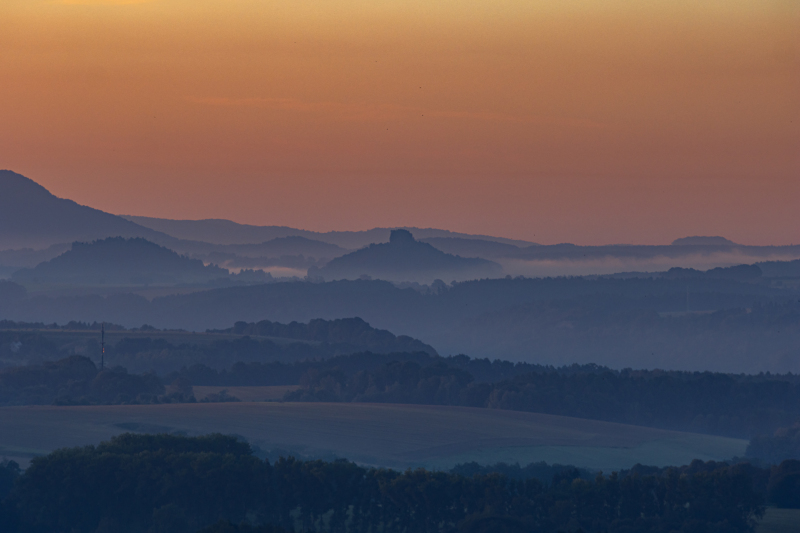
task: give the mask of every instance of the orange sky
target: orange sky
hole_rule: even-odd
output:
[[[415,225],[520,238],[546,243],[664,243],[689,234],[718,234],[749,244],[800,243],[800,4],[794,0],[546,0],[310,0],[128,0],[3,0],[0,6],[0,166],[25,174],[61,196],[111,212],[175,218],[227,218],[245,223],[286,225],[319,230]]]

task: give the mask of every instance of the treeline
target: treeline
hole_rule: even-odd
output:
[[[42,364],[9,368],[0,370],[0,405],[45,405],[50,404],[67,405],[118,404],[138,403],[143,404],[194,401],[190,388],[181,390],[167,390],[161,381],[155,374],[149,373],[141,375],[130,374],[122,368],[100,369],[89,359],[81,356],[73,356],[54,362],[46,362]]]
[[[363,351],[382,352],[388,351],[397,352],[425,352],[431,355],[436,355],[436,351],[430,346],[408,336],[396,336],[388,330],[382,330],[371,327],[368,323],[357,317],[353,318],[331,320],[313,319],[307,323],[293,322],[286,324],[264,320],[256,323],[236,322],[232,328],[217,330],[207,330],[211,333],[226,333],[239,335],[273,337],[319,342],[334,345],[342,345],[359,346]]]
[[[408,336],[396,336],[388,331],[374,328],[359,318],[331,320],[313,320],[307,324],[294,322],[287,324],[264,321],[257,323],[237,322],[233,328],[211,331],[207,334],[177,336],[181,339],[195,337],[191,342],[171,343],[156,329],[147,325],[129,330],[108,323],[105,330],[138,332],[136,336],[125,337],[115,343],[106,343],[106,360],[112,364],[122,366],[133,372],[154,371],[163,375],[194,364],[199,364],[218,369],[226,368],[236,361],[270,362],[275,361],[287,362],[330,358],[338,355],[367,351],[375,353],[410,352],[422,352],[436,356],[436,351],[430,346]],[[53,324],[0,321],[0,367],[4,361],[17,364],[35,361],[60,359],[72,355],[99,355],[99,323],[70,322],[64,326]],[[87,332],[96,331],[98,337],[66,335],[62,330]]]
[[[91,360],[76,355],[59,361],[0,370],[0,404],[11,405],[63,403],[89,404],[194,401],[192,386],[250,386],[301,385],[283,398],[288,401],[403,403],[479,407],[542,413],[744,438],[770,434],[800,422],[800,381],[796,375],[731,375],[727,374],[630,370],[616,371],[594,365],[575,365],[557,368],[519,363],[470,359],[466,356],[442,357],[421,353],[376,354],[364,353],[287,363],[238,362],[225,371],[197,363],[158,378],[154,373],[130,374],[118,366],[100,372]],[[229,342],[237,346],[252,346],[259,341],[244,338]],[[759,452],[756,456],[780,461],[794,455],[777,457]],[[788,444],[775,447],[782,453]],[[161,342],[144,339],[157,347]]]
[[[765,496],[774,497],[773,472],[742,463],[733,465],[698,461],[681,468],[641,468],[588,480],[564,474],[547,485],[536,479],[511,479],[498,473],[467,475],[421,470],[396,471],[361,467],[344,460],[331,462],[282,459],[273,464],[254,457],[247,443],[219,435],[192,438],[166,435],[125,435],[94,447],[63,449],[33,460],[24,474],[6,467],[17,480],[2,502],[0,527],[9,533],[65,531],[77,532],[150,532],[191,533],[214,525],[206,531],[260,531],[250,526],[273,526],[304,531],[347,532],[420,532],[493,531],[554,533],[558,531],[616,532],[750,532],[764,509]],[[800,465],[785,464],[778,476],[800,475]],[[233,526],[246,521],[249,526]]]
[[[477,382],[469,372],[443,359],[427,366],[415,361],[394,361],[373,369],[349,374],[340,368],[311,368],[300,379],[301,389],[286,394],[285,401],[360,402],[431,404],[494,408],[543,413],[746,438],[772,432],[777,428],[789,426],[800,420],[800,385],[794,376],[737,376],[706,372],[702,373],[624,370],[616,371],[594,366],[547,369],[524,373],[496,383]]]
[[[41,322],[17,322],[9,320],[0,320],[0,330],[58,330],[81,331],[95,331],[100,332],[102,326],[109,331],[137,331],[141,328],[133,328],[129,329],[117,324],[92,322],[93,323],[78,321],[70,321],[64,325],[60,325],[56,323],[48,324]],[[158,331],[154,328],[146,325],[141,329],[152,331]]]
[[[473,477],[479,475],[499,474],[513,480],[523,480],[535,478],[546,485],[558,484],[565,479],[571,481],[575,479],[582,479],[588,481],[594,480],[597,476],[597,472],[584,468],[580,468],[573,465],[548,464],[544,462],[537,462],[522,466],[518,464],[497,463],[492,465],[481,465],[475,462],[458,464],[449,471],[465,477]]]
[[[759,435],[754,437],[749,444],[746,454],[749,457],[753,457],[772,464],[776,464],[786,459],[800,460],[800,422],[791,427],[779,428],[771,435]],[[800,493],[800,485],[798,485],[798,493]]]

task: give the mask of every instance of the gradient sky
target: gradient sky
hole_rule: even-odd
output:
[[[664,243],[689,234],[722,235],[747,244],[800,244],[800,2],[793,0],[527,0],[241,0],[63,1],[1,0],[0,15],[0,166],[25,174],[57,194],[110,212],[174,218],[226,218],[250,224],[285,225],[323,231],[402,225],[432,227],[526,239],[544,243]]]

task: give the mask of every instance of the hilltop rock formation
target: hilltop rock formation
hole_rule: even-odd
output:
[[[474,258],[465,258],[440,251],[429,244],[417,241],[408,230],[392,230],[389,243],[374,244],[333,260],[320,269],[309,269],[309,277],[320,276],[327,280],[336,279],[355,279],[368,277],[396,281],[414,281],[422,283],[429,283],[435,279],[441,279],[446,281],[496,277],[502,275],[502,266],[489,260]]]

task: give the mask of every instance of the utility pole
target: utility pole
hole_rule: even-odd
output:
[[[102,323],[101,326],[101,370],[104,369],[104,355],[105,351],[104,334],[104,323]]]

